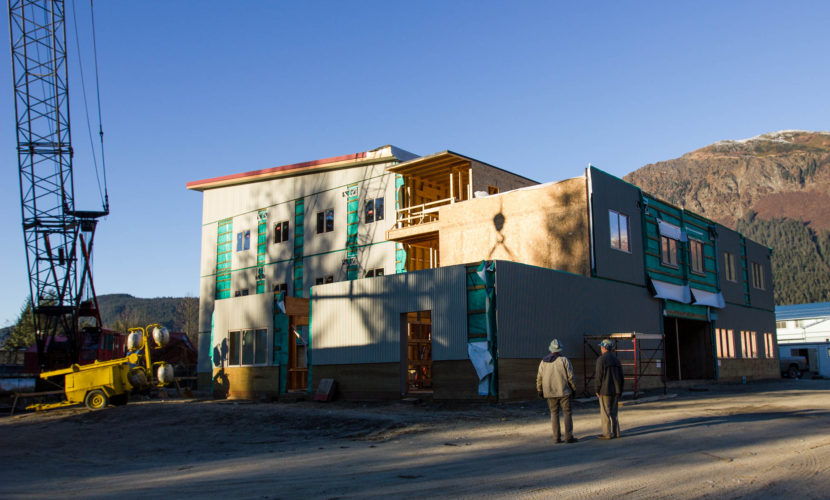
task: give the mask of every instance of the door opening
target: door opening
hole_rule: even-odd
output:
[[[433,389],[432,367],[431,316],[431,311],[406,312],[401,315],[402,322],[402,351],[405,350],[405,354],[402,358],[402,366],[404,375],[402,383],[404,394],[417,393],[431,393]]]
[[[714,366],[713,347],[710,332],[710,326],[707,322],[673,317],[665,317],[664,322],[666,371],[666,378],[671,381],[690,380],[714,379]]]
[[[305,325],[295,325],[292,317],[292,320],[289,325],[288,340],[289,353],[287,374],[288,378],[287,383],[287,391],[303,391],[307,390],[308,376],[307,351],[308,343],[308,327]]]

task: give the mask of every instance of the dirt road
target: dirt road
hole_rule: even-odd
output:
[[[0,498],[319,498],[378,497],[659,498],[827,498],[830,490],[830,380],[790,380],[759,384],[702,387],[703,391],[676,390],[676,397],[621,407],[622,440],[595,440],[599,427],[597,402],[577,404],[574,426],[579,443],[553,445],[546,405],[541,401],[495,405],[304,403],[255,404],[209,401],[151,401],[93,412],[78,408],[0,418]]]

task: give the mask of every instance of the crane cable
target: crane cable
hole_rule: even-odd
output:
[[[75,30],[76,49],[78,54],[79,68],[85,112],[88,132],[95,173],[99,192],[105,212],[109,212],[104,153],[102,119],[97,49],[94,18],[93,1],[90,0],[91,25],[93,44],[94,61],[99,127],[99,131],[101,154],[101,167],[103,178],[103,191],[101,184],[101,176],[99,176],[97,157],[93,140],[87,99],[87,95],[80,47],[79,32],[77,22],[77,15],[74,1],[72,1],[73,22]]]
[[[99,133],[101,152],[102,172],[104,184],[104,211],[109,213],[109,205],[107,188],[106,169],[104,153],[104,134],[102,126],[102,117],[100,91],[98,63],[97,46],[95,27],[95,20],[94,15],[93,0],[90,0],[90,6],[92,30],[93,46],[96,84],[96,93],[99,124]]]

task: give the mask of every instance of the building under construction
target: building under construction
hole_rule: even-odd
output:
[[[552,337],[559,337],[579,379],[591,371],[592,357],[585,354],[585,338],[640,331],[644,350],[649,353],[645,371],[634,365],[630,374],[641,388],[673,380],[733,380],[778,377],[770,250],[730,229],[662,201],[617,178],[590,166],[580,177],[542,184],[451,151],[420,157],[391,146],[362,153],[191,182],[187,187],[204,193],[200,298],[200,386],[225,395],[244,398],[309,392],[324,379],[335,379],[339,393],[346,398],[393,398],[428,393],[437,399],[518,399],[535,395],[535,373]],[[635,335],[618,335],[621,351]]]

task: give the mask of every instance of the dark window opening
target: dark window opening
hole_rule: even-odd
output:
[[[329,209],[317,213],[317,233],[320,234],[325,232],[329,232],[333,231],[334,225],[334,209]]]
[[[289,232],[289,221],[282,221],[274,224],[274,243],[279,243],[289,241],[290,237]]]

